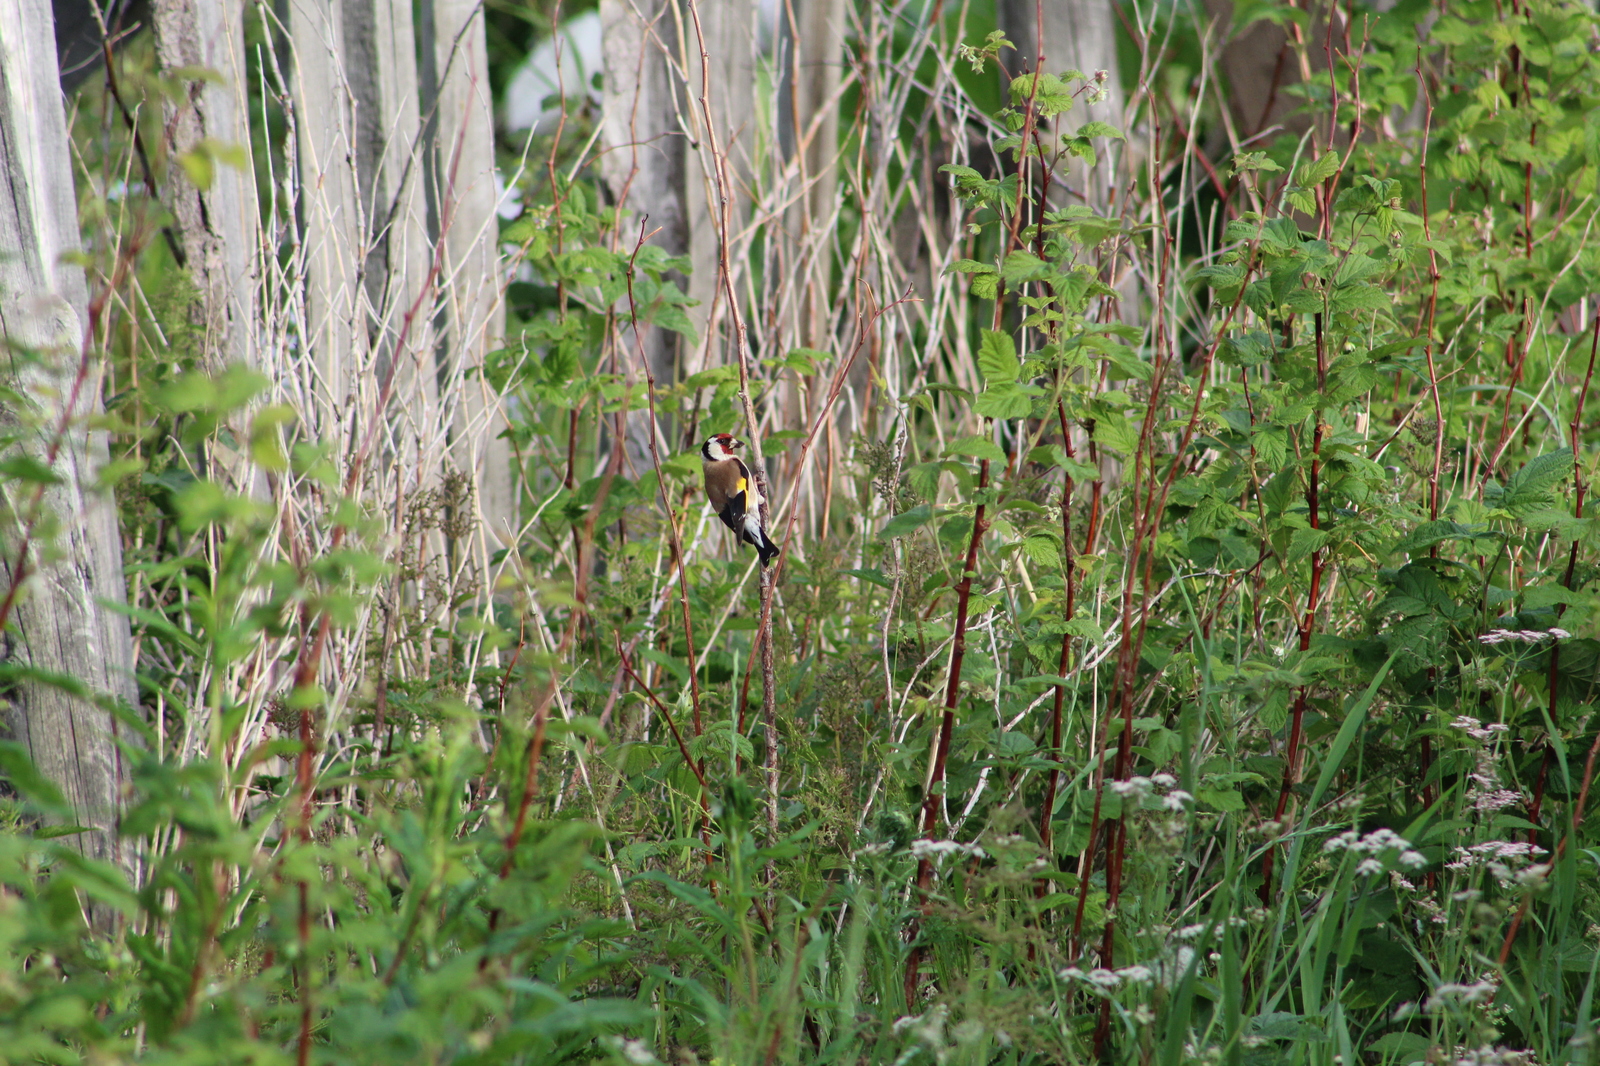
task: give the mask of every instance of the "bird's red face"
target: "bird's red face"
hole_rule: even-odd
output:
[[[703,457],[707,460],[713,462],[720,461],[733,457],[743,447],[743,443],[728,433],[719,433],[708,438],[702,448]]]

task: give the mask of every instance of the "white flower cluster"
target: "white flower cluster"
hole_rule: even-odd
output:
[[[1093,993],[1108,996],[1119,989],[1142,985],[1158,984],[1170,989],[1195,967],[1198,953],[1195,948],[1186,944],[1176,944],[1171,946],[1158,957],[1143,964],[1131,964],[1114,970],[1102,967],[1086,970],[1073,965],[1057,972],[1061,979],[1080,983]],[[1220,957],[1213,953],[1210,957],[1214,962]]]
[[[1456,860],[1445,865],[1447,869],[1462,870],[1481,865],[1486,866],[1502,887],[1523,886],[1536,883],[1549,871],[1549,864],[1529,865],[1536,857],[1547,853],[1547,849],[1525,842],[1495,840],[1467,847],[1456,847]]]
[[[1172,937],[1179,940],[1192,940],[1202,936],[1209,928],[1213,936],[1221,933],[1223,925],[1213,927],[1200,923],[1196,923],[1181,927],[1173,932]],[[1258,921],[1265,919],[1266,913],[1265,908],[1251,908],[1246,911],[1246,916],[1231,915],[1226,918],[1226,926],[1230,928],[1241,928],[1247,926],[1252,921]]]
[[[1068,967],[1058,972],[1058,977],[1064,980],[1077,981],[1086,985],[1093,991],[1103,994],[1109,994],[1126,984],[1130,985],[1149,984],[1155,980],[1156,974],[1151,968],[1140,965],[1132,965],[1114,970],[1097,967],[1086,972],[1078,967]]]
[[[633,1066],[660,1066],[660,1061],[646,1042],[640,1039],[612,1036],[604,1039],[605,1045],[609,1047],[614,1056]]]
[[[1421,917],[1434,924],[1447,924],[1448,916],[1444,909],[1424,892],[1408,902],[1409,906]],[[1391,887],[1417,893],[1417,886],[1395,871],[1390,871]],[[1418,930],[1422,928],[1419,921],[1417,926]]]
[[[961,843],[956,841],[920,839],[912,842],[910,848],[911,855],[919,860],[929,858],[939,862],[951,855],[978,858],[986,857],[986,853],[982,847],[974,843]]]
[[[917,1044],[941,1050],[945,1047],[945,1026],[950,1008],[943,1003],[935,1005],[923,1014],[899,1017],[893,1024],[892,1031],[897,1035],[909,1035]],[[905,1061],[911,1056],[902,1054],[900,1061]],[[935,1058],[942,1060],[942,1056],[936,1053]]]
[[[1477,1048],[1457,1048],[1453,1057],[1453,1066],[1532,1066],[1536,1061],[1535,1053],[1530,1050],[1515,1051],[1510,1049],[1485,1045]]]
[[[1433,1013],[1449,1006],[1470,1006],[1485,1003],[1492,999],[1498,989],[1498,982],[1490,974],[1471,984],[1441,984],[1424,1003],[1424,1010]]]
[[[1464,731],[1470,736],[1480,740],[1486,740],[1490,738],[1496,733],[1509,731],[1510,727],[1502,723],[1490,723],[1486,725],[1474,717],[1462,715],[1455,718],[1451,723],[1452,727]]]
[[[1549,639],[1557,640],[1569,638],[1571,634],[1563,629],[1553,627],[1547,631],[1494,629],[1479,636],[1479,643],[1487,645],[1496,645],[1509,642],[1516,643],[1539,643]]]
[[[1447,868],[1454,869],[1466,868],[1486,861],[1515,861],[1532,857],[1537,854],[1544,854],[1546,849],[1530,843],[1514,841],[1489,841],[1468,847],[1459,847],[1455,849],[1458,857],[1457,861],[1447,864]]]
[[[1178,781],[1173,775],[1162,772],[1149,777],[1135,776],[1125,780],[1113,780],[1106,786],[1115,794],[1140,806],[1148,796],[1159,800],[1158,808],[1182,813],[1195,798],[1185,791],[1174,788]]]
[[[1468,775],[1471,782],[1466,798],[1474,810],[1485,813],[1492,813],[1523,803],[1523,797],[1520,792],[1502,787],[1492,760],[1484,756],[1479,759],[1476,770]]]
[[[1482,791],[1469,789],[1468,798],[1475,810],[1487,813],[1493,813],[1519,804],[1524,800],[1520,792],[1502,788]]]
[[[1355,830],[1349,830],[1326,841],[1323,847],[1324,853],[1334,853],[1342,850],[1365,856],[1355,871],[1361,875],[1379,874],[1385,871],[1388,867],[1381,857],[1392,851],[1398,852],[1398,865],[1415,870],[1427,865],[1427,859],[1406,840],[1388,828],[1381,828],[1364,835]]]
[[[1031,871],[1038,871],[1046,869],[1050,866],[1049,860],[1040,853],[1037,843],[1019,834],[1008,834],[990,837],[987,842],[987,855],[1002,864],[1014,869],[1019,868]]]

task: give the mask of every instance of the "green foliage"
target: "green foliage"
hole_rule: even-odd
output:
[[[14,743],[0,746],[10,801],[0,817],[0,1045],[9,1061],[682,1062],[1571,1063],[1593,1059],[1599,835],[1590,812],[1600,676],[1591,392],[1600,75],[1587,9],[1534,0],[1362,10],[1332,76],[1283,88],[1304,104],[1292,135],[1230,143],[1190,13],[1126,11],[1150,46],[1125,132],[1080,116],[1106,80],[1020,61],[984,6],[958,43],[962,13],[865,14],[853,40],[904,110],[841,131],[840,155],[875,161],[836,208],[835,292],[805,293],[776,259],[751,268],[748,364],[696,355],[738,348],[687,294],[691,262],[641,238],[566,140],[521,185],[525,211],[499,231],[511,262],[506,339],[480,373],[509,403],[526,528],[501,536],[496,580],[469,560],[474,487],[458,473],[380,500],[259,374],[207,366],[194,285],[154,248],[144,264],[154,321],[121,318],[109,330],[108,419],[140,650],[141,706],[117,709],[124,731],[126,865],[83,857],[63,794]],[[775,722],[762,721],[755,582],[697,503],[698,440],[743,425],[743,390],[753,396],[785,544],[773,627]],[[928,247],[917,314],[895,319],[852,267],[893,242],[857,198],[880,186],[915,188],[899,205]],[[985,159],[922,142],[973,109],[969,70],[993,95]],[[1317,59],[1316,25],[1300,8],[1236,4],[1234,22],[1298,25],[1285,62]],[[0,457],[8,498],[25,501],[60,476],[20,444]],[[297,670],[323,641],[343,642],[353,679]],[[780,325],[831,301],[843,326],[794,339]],[[168,163],[204,186],[230,153],[212,146]],[[245,455],[280,494],[266,497],[220,475]],[[856,405],[853,440],[828,421],[841,391]],[[1117,168],[1119,199],[1090,195],[1094,167]],[[789,200],[756,227],[773,248]],[[643,379],[658,353],[685,372]]]

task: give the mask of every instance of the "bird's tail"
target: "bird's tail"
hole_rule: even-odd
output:
[[[765,530],[760,530],[760,542],[755,545],[763,567],[768,566],[780,553],[780,547],[767,536]]]
[[[776,543],[772,541],[758,521],[747,521],[743,533],[742,539],[754,547],[758,552],[762,566],[766,568],[780,553],[781,549]]]

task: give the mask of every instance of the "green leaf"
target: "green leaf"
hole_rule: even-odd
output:
[[[1569,606],[1583,604],[1593,599],[1592,594],[1569,590],[1560,584],[1540,584],[1524,588],[1522,599],[1524,610],[1559,605]]]
[[[1139,437],[1138,426],[1131,422],[1125,417],[1119,415],[1114,417],[1101,417],[1096,421],[1093,437],[1097,443],[1115,450],[1126,457],[1131,457],[1137,450]]]
[[[1099,479],[1099,470],[1093,465],[1068,456],[1061,445],[1040,445],[1030,451],[1028,457],[1029,462],[1056,466],[1077,482],[1091,482]]]
[[[698,339],[693,325],[682,307],[674,304],[660,304],[651,309],[645,318],[650,322],[664,329],[680,334],[688,340],[688,347],[694,347]]]
[[[689,671],[687,665],[677,657],[660,651],[655,648],[647,646],[642,646],[637,650],[640,657],[657,664],[665,669],[682,684],[687,685],[689,681]]]
[[[1384,270],[1385,264],[1381,261],[1359,252],[1352,252],[1340,265],[1334,277],[1336,284],[1342,285],[1363,280]]]
[[[1301,250],[1305,240],[1296,221],[1289,216],[1278,216],[1265,221],[1262,225],[1259,236],[1263,251],[1275,256],[1284,256]],[[1292,271],[1296,284],[1299,278],[1299,271]]]
[[[1387,308],[1393,305],[1393,298],[1389,293],[1374,285],[1366,283],[1356,283],[1338,286],[1329,297],[1329,304],[1332,310],[1346,312]]]
[[[264,470],[273,473],[283,473],[289,469],[288,457],[282,446],[281,430],[297,421],[293,409],[285,405],[270,405],[258,411],[252,421],[250,440],[251,459]]]
[[[1298,469],[1292,466],[1283,468],[1263,486],[1260,492],[1262,501],[1270,512],[1282,512],[1294,496],[1298,478]]]
[[[949,269],[955,272],[973,274],[987,273],[992,274],[996,272],[993,264],[966,258],[962,258],[955,261]]]
[[[100,489],[110,489],[124,479],[144,471],[147,465],[144,460],[137,458],[126,458],[109,462],[97,471],[95,478],[95,486]]]
[[[934,509],[931,505],[925,504],[913,508],[891,519],[878,534],[879,540],[890,540],[907,535],[927,524],[936,517]]]
[[[1152,365],[1138,358],[1136,353],[1124,347],[1111,345],[1104,353],[1109,362],[1121,373],[1132,379],[1143,381],[1149,381],[1154,373]]]
[[[1066,632],[1083,638],[1095,644],[1104,643],[1106,636],[1105,631],[1093,618],[1086,615],[1080,615],[1066,622],[1063,628]]]
[[[698,472],[701,464],[700,457],[693,453],[681,453],[663,460],[661,464],[662,472],[672,477],[689,478]]]
[[[1408,1032],[1391,1032],[1379,1038],[1366,1046],[1366,1050],[1401,1066],[1409,1066],[1409,1063],[1427,1061],[1433,1045],[1426,1037],[1418,1033]]]
[[[62,816],[70,811],[70,807],[60,789],[40,772],[25,747],[13,741],[0,741],[0,770],[9,784],[19,793],[49,815]]]
[[[202,192],[209,190],[215,175],[214,163],[209,153],[198,149],[178,155],[178,161],[185,174],[193,185]]]
[[[1001,273],[1005,281],[1012,286],[1046,277],[1050,274],[1050,267],[1042,260],[1027,251],[1016,251],[1007,256],[1004,262]]]
[[[1319,1018],[1303,1016],[1289,1012],[1276,1011],[1262,1014],[1253,1018],[1247,1023],[1246,1030],[1257,1037],[1264,1039],[1282,1039],[1305,1042],[1323,1042],[1330,1038],[1326,1025]]]
[[[984,330],[977,356],[978,365],[986,383],[990,385],[1015,382],[1020,374],[1020,364],[1012,337],[1008,333]]]
[[[1316,212],[1315,200],[1311,192],[1304,188],[1297,186],[1289,186],[1284,193],[1284,200],[1288,205],[1304,214],[1310,215]]]
[[[225,524],[254,514],[258,516],[263,512],[265,505],[243,496],[225,492],[221,486],[209,481],[193,481],[174,495],[173,501],[180,518],[180,525],[190,532],[212,524]]]
[[[1328,543],[1330,535],[1327,531],[1307,528],[1294,530],[1286,556],[1286,565],[1293,565]]]
[[[1109,137],[1125,141],[1125,136],[1122,131],[1102,121],[1090,120],[1077,129],[1077,136],[1084,137]]]
[[[1226,263],[1204,266],[1194,271],[1193,276],[1221,292],[1232,292],[1245,278],[1245,267],[1239,263]]]
[[[52,825],[41,827],[34,831],[33,836],[37,839],[42,840],[53,839],[61,837],[80,834],[93,831],[91,827],[76,825]]]
[[[173,412],[194,412],[203,411],[222,413],[244,405],[253,396],[264,389],[270,383],[265,376],[242,366],[231,366],[216,375],[198,371],[185,373],[160,388],[156,394],[158,401]]]
[[[894,588],[894,583],[879,568],[853,568],[839,571],[845,575],[853,576],[863,581],[883,588],[890,589]]]
[[[1522,506],[1546,496],[1571,473],[1573,466],[1573,453],[1564,448],[1535,457],[1514,474],[1506,485],[1502,506],[1511,507]]]
[[[15,453],[0,460],[0,476],[35,485],[54,485],[63,483],[62,478],[53,471],[51,467],[33,456],[21,453]]]
[[[1423,522],[1409,534],[1396,543],[1392,551],[1409,553],[1414,556],[1423,551],[1445,541],[1457,539],[1470,539],[1480,536],[1492,535],[1486,528],[1466,526],[1449,520]]]
[[[1195,794],[1198,801],[1220,812],[1237,812],[1246,809],[1246,803],[1242,795],[1237,790],[1199,787]]]
[[[1026,418],[1031,413],[1034,395],[1038,394],[1038,390],[1012,383],[1004,383],[986,389],[975,401],[974,408],[978,414],[999,420],[1006,420]]]
[[[1265,173],[1280,172],[1285,169],[1270,158],[1266,152],[1262,151],[1255,152],[1240,152],[1234,157],[1231,168],[1231,176],[1236,176],[1241,173],[1249,171],[1260,171]]]
[[[1098,156],[1089,138],[1078,136],[1069,136],[1061,139],[1060,146],[1064,151],[1085,161],[1088,167],[1097,166]]]
[[[1071,109],[1073,96],[1069,87],[1058,75],[1047,73],[1026,73],[1012,80],[1010,87],[1011,100],[1016,107],[1030,100],[1041,116],[1047,118]]]
[[[990,439],[977,436],[969,436],[950,444],[946,450],[946,455],[965,455],[993,462],[1005,463],[1006,459],[1004,451]]]
[[[1060,544],[1056,537],[1047,533],[1033,533],[1024,538],[1022,545],[1023,552],[1031,562],[1041,566],[1054,566],[1060,562]]]
[[[972,168],[956,164],[945,164],[940,167],[940,171],[950,173],[958,184],[965,183],[973,183],[982,184],[985,180],[979,172]]]
[[[795,348],[776,363],[782,367],[795,370],[803,374],[811,374],[824,365],[832,358],[828,353],[808,348]]]
[[[1337,151],[1329,150],[1313,163],[1302,167],[1299,177],[1299,183],[1308,187],[1320,184],[1336,174],[1340,166],[1340,157]]]

